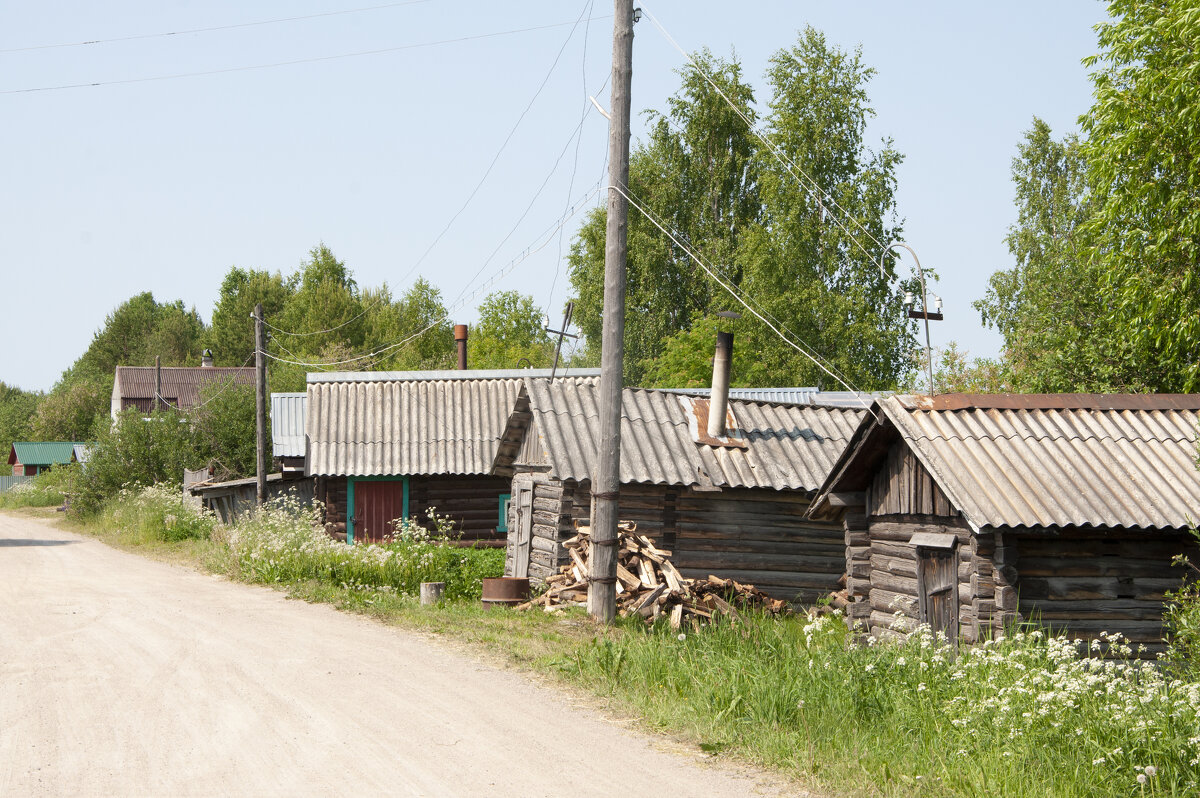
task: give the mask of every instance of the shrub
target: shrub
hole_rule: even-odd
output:
[[[86,514],[98,512],[124,489],[157,485],[181,487],[184,468],[200,468],[206,461],[196,444],[194,427],[185,416],[173,411],[155,412],[147,416],[131,408],[121,413],[115,425],[104,424],[97,430],[96,443],[91,449],[86,467],[81,471],[71,509]]]
[[[8,491],[0,495],[0,508],[33,507],[44,507],[60,505],[64,502],[66,494],[70,493],[79,473],[79,466],[75,464],[63,464],[39,473],[31,480],[17,484]]]
[[[209,539],[216,525],[216,518],[210,511],[185,501],[180,488],[166,483],[151,486],[122,489],[104,508],[104,520],[109,526],[122,530],[140,542],[155,541],[171,542],[189,539]]]
[[[1200,577],[1200,569],[1184,555],[1178,555],[1172,563],[1187,569],[1182,586],[1178,590],[1166,593],[1165,621],[1168,645],[1166,658],[1177,669],[1195,676],[1200,675]],[[1191,533],[1200,540],[1200,534],[1194,528]]]
[[[421,581],[445,581],[447,599],[479,598],[481,577],[502,574],[504,557],[502,550],[461,548],[452,545],[455,539],[449,520],[431,512],[438,530],[432,533],[409,520],[398,522],[395,533],[385,543],[348,545],[330,538],[319,523],[321,507],[304,507],[292,496],[273,500],[228,530],[228,542],[242,576],[253,581],[284,583],[315,580],[355,590],[416,595]]]

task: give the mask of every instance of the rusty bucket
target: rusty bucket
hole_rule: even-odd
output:
[[[486,610],[498,606],[515,606],[529,600],[530,593],[530,580],[526,577],[501,577],[497,578],[483,578],[482,583],[482,605]]]

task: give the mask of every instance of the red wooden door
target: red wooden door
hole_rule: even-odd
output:
[[[394,532],[394,521],[403,517],[403,506],[404,484],[403,480],[389,481],[356,481],[354,485],[354,542],[379,542]]]

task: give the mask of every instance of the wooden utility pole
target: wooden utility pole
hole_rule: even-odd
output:
[[[608,190],[600,390],[599,447],[596,468],[592,483],[591,553],[589,570],[588,613],[602,622],[611,622],[615,615],[619,473],[621,441],[620,431],[623,370],[623,344],[626,286],[626,258],[628,202],[624,194],[628,186],[633,31],[634,13],[632,0],[614,0],[614,25]]]
[[[163,410],[161,371],[161,357],[156,355],[155,362],[155,383],[153,413]]]
[[[258,303],[255,307],[254,315],[255,325],[256,411],[256,457],[257,501],[260,506],[266,501],[266,466],[267,462],[266,445],[266,394],[267,386],[266,379],[264,313],[262,304]]]

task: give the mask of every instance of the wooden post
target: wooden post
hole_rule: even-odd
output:
[[[611,622],[616,614],[615,598],[620,448],[620,428],[623,373],[623,346],[626,282],[626,257],[628,201],[623,193],[628,186],[633,24],[633,0],[614,0],[614,29],[610,133],[609,142],[610,184],[608,192],[600,391],[599,450],[592,486],[592,529],[588,600],[588,613],[602,622]]]
[[[255,323],[256,400],[256,456],[257,502],[261,506],[266,500],[266,379],[264,322],[262,304],[258,303],[255,307],[254,315]]]
[[[420,605],[431,605],[436,604],[442,600],[444,596],[446,586],[446,582],[422,582],[420,585]]]
[[[155,386],[153,412],[157,412],[162,410],[162,388],[161,373],[160,356],[156,355],[155,362]]]

